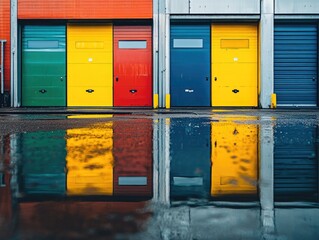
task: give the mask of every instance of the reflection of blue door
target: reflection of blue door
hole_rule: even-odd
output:
[[[171,62],[170,69],[171,73],[170,80],[171,106],[210,106],[211,85],[210,74],[210,25],[197,25],[179,26],[171,26],[171,41],[170,45],[171,51]]]
[[[274,185],[275,201],[318,201],[318,157],[316,148],[317,136],[317,128],[314,126],[297,125],[293,126],[283,126],[277,125],[275,129],[274,168]]]
[[[170,154],[171,158],[170,167],[170,187],[172,199],[196,197],[205,198],[209,197],[210,193],[211,160],[210,123],[204,123],[202,119],[191,119],[187,120],[175,119],[171,119],[170,134]]]

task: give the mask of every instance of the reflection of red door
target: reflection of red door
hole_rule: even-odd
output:
[[[151,26],[114,26],[114,106],[139,106],[152,107],[152,31]]]
[[[117,121],[113,123],[113,141],[114,171],[113,178],[114,190],[113,195],[119,197],[119,196],[134,197],[151,198],[153,194],[153,163],[152,159],[153,141],[152,137],[153,133],[152,126],[153,122],[152,119],[136,119],[133,121],[128,122],[124,121]]]

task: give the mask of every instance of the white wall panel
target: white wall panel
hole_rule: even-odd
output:
[[[188,14],[189,12],[189,0],[170,0],[169,3],[170,1],[169,8],[170,6],[169,13],[176,14]],[[159,0],[162,1],[164,0]]]
[[[260,0],[190,0],[190,13],[193,14],[259,14],[260,12]]]
[[[275,13],[278,14],[319,14],[319,1],[317,0],[275,0]]]

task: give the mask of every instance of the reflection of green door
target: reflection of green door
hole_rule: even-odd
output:
[[[21,164],[22,170],[20,173],[20,181],[22,189],[27,195],[41,194],[52,195],[65,195],[66,185],[66,175],[65,170],[66,160],[66,148],[65,131],[46,132],[25,133],[21,135],[21,146],[19,150],[19,154],[21,157]]]
[[[22,38],[22,106],[66,106],[66,53],[65,48],[66,30],[65,26],[38,26],[28,25],[23,27]]]

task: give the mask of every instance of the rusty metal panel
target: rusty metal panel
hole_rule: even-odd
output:
[[[4,79],[5,91],[9,91],[10,89],[10,47],[11,49],[10,42],[10,0],[1,0],[0,3],[0,40],[6,40],[6,42],[4,46]]]
[[[169,8],[170,6],[169,11],[172,14],[188,14],[189,12],[189,0],[170,0],[169,3],[170,3]]]
[[[39,0],[19,0],[18,5],[18,18],[21,19],[152,19],[153,0],[97,0],[93,1],[89,0],[45,0],[47,1]]]
[[[319,1],[317,0],[275,0],[275,13],[278,14],[318,14],[319,12]]]
[[[193,14],[259,14],[260,12],[260,0],[240,0],[242,1],[234,0],[225,0],[221,1],[217,0],[190,0],[190,13]]]

